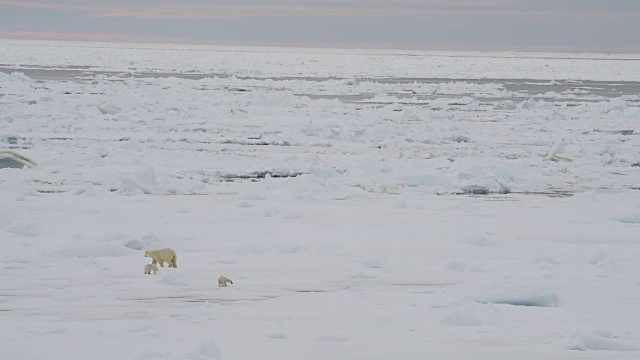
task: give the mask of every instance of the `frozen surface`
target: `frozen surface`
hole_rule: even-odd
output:
[[[574,56],[541,54],[399,54],[387,52],[299,50],[139,45],[1,41],[0,76],[0,148],[32,159],[38,166],[0,169],[0,342],[2,359],[147,359],[637,359],[640,354],[640,323],[636,314],[640,299],[640,128],[640,96],[635,85],[615,83],[623,77],[638,81],[637,58],[594,54]],[[145,249],[174,248],[179,255],[178,268],[161,267],[156,275],[143,275]],[[227,289],[216,286],[220,274],[234,280]],[[537,73],[536,63],[548,64],[551,70]],[[479,81],[483,77],[530,81]],[[187,78],[192,70],[214,75]]]
[[[376,77],[431,78],[477,78],[571,80],[640,81],[640,54],[608,54],[586,53],[577,54],[492,52],[457,52],[435,51],[327,49],[301,48],[205,46],[199,45],[98,43],[9,40],[0,40],[0,64],[22,67],[80,68],[88,70],[108,70],[128,72],[140,72],[149,71],[164,72],[233,74],[237,76],[272,77],[336,77],[341,78]]]

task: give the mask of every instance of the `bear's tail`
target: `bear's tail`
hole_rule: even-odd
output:
[[[172,260],[173,266],[175,268],[177,268],[177,254],[175,254]]]

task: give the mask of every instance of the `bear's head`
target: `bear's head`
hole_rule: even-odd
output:
[[[149,251],[147,251],[149,250],[145,251],[145,257],[149,257]]]

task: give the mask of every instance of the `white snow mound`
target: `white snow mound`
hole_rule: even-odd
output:
[[[589,350],[612,351],[635,351],[639,350],[639,346],[617,339],[611,332],[607,331],[598,330],[593,332],[581,333],[574,335],[569,346],[569,350],[576,350],[585,351]]]
[[[196,360],[221,359],[221,354],[220,350],[213,341],[209,340],[209,341],[199,345],[196,348],[189,358],[189,359]]]
[[[160,281],[162,283],[167,285],[176,286],[186,286],[187,282],[181,274],[177,273],[173,272],[175,273],[170,273],[164,276]]]
[[[544,288],[523,288],[512,286],[488,292],[486,295],[482,295],[476,298],[477,301],[481,303],[502,304],[517,306],[548,307],[555,307],[558,303],[558,295],[552,290]]]
[[[627,212],[616,217],[615,219],[623,223],[636,224],[640,224],[640,208],[635,208],[637,209],[632,209],[627,211]]]

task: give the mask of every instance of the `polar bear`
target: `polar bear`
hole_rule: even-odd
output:
[[[152,270],[154,274],[156,274],[158,270],[157,266],[153,264],[146,264],[144,268],[144,274],[151,274]]]
[[[220,276],[218,279],[218,283],[219,287],[227,287],[227,283],[233,284],[233,281],[230,279],[224,276]]]
[[[172,249],[168,248],[156,250],[149,250],[145,251],[145,257],[150,257],[153,259],[152,264],[159,263],[161,267],[164,267],[164,262],[169,263],[169,267],[177,268],[177,256],[176,252]]]

